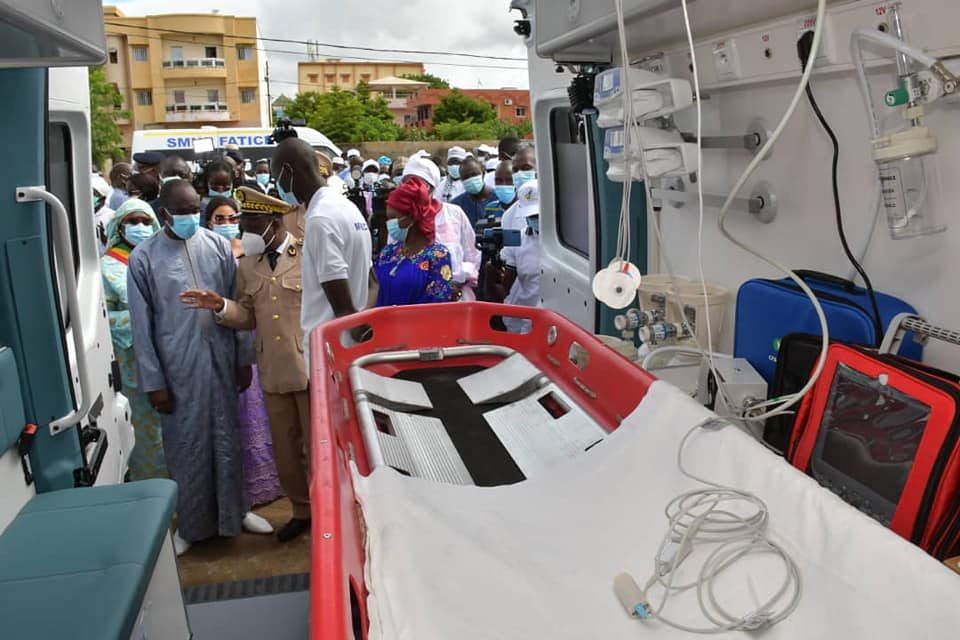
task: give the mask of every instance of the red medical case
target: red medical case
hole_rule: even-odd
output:
[[[960,386],[951,375],[899,357],[879,354],[866,348],[831,343],[821,378],[798,410],[787,457],[789,461],[852,504],[941,560],[960,551]]]

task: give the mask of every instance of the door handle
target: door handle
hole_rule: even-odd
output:
[[[50,422],[49,427],[52,435],[57,435],[69,427],[79,423],[89,411],[92,401],[92,390],[83,334],[82,311],[79,300],[76,275],[73,265],[73,248],[69,216],[62,202],[44,186],[18,187],[16,191],[16,201],[20,203],[42,201],[49,206],[52,214],[54,249],[63,268],[60,270],[64,280],[66,299],[71,325],[79,382],[79,399],[77,408],[65,415]]]

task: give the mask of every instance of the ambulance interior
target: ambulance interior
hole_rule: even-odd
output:
[[[960,5],[949,0],[569,0],[513,0],[517,34],[528,46],[540,193],[542,309],[475,303],[373,309],[323,325],[311,334],[311,575],[276,592],[235,596],[187,605],[170,539],[176,486],[162,481],[123,483],[124,460],[134,442],[123,398],[115,384],[92,228],[77,221],[89,216],[89,111],[82,68],[105,55],[98,0],[36,6],[12,0],[1,3],[0,96],[10,109],[0,131],[25,162],[0,178],[10,222],[0,229],[0,636],[15,638],[310,638],[318,639],[677,638],[719,633],[776,638],[944,638],[960,626],[956,597],[960,590],[960,402],[957,315],[949,274],[960,232],[955,216],[960,156]],[[801,375],[785,378],[787,343],[798,350]],[[530,321],[522,334],[497,329],[503,316]],[[353,341],[358,326],[372,329],[367,340]]]

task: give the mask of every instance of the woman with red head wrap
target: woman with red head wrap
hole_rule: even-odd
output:
[[[417,176],[409,176],[387,198],[387,229],[390,243],[382,250],[375,266],[379,286],[377,306],[420,304],[452,301],[456,295],[451,282],[452,274],[449,252],[443,245],[435,243],[435,220],[442,206],[432,198],[426,184]]]

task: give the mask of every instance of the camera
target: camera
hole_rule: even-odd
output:
[[[490,263],[497,267],[503,266],[500,256],[501,250],[506,247],[520,247],[522,240],[522,231],[517,229],[504,229],[500,226],[500,220],[491,217],[478,222],[476,248],[482,252],[482,263]]]
[[[278,144],[282,141],[289,138],[297,138],[298,136],[295,126],[305,126],[305,120],[301,119],[280,118],[277,122],[275,129],[266,141],[270,144]]]

